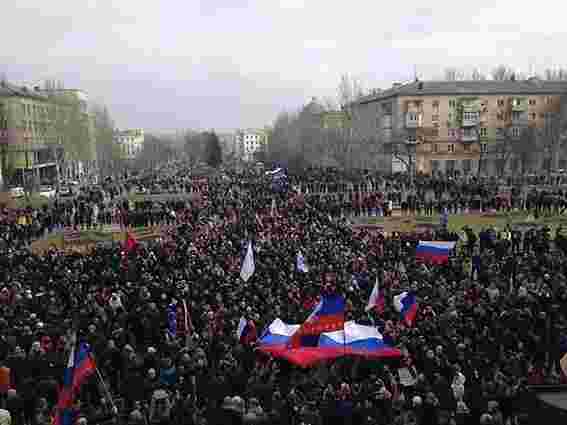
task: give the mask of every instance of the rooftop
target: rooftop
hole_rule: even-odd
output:
[[[0,81],[0,97],[24,97],[36,99],[41,100],[47,100],[48,96],[39,90],[32,89],[25,87],[20,87],[5,81]]]
[[[404,84],[395,84],[389,89],[377,91],[358,100],[362,104],[397,96],[453,95],[476,95],[509,94],[527,95],[534,94],[557,94],[567,89],[567,81],[549,81],[536,78],[531,78],[527,80],[518,80],[514,81],[510,80],[499,81],[495,80],[467,81],[414,81]]]

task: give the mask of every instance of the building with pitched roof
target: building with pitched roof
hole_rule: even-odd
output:
[[[374,160],[374,168],[389,171],[400,161],[410,163],[418,173],[457,173],[465,174],[481,172],[486,174],[522,172],[529,172],[543,167],[550,168],[550,160],[555,168],[567,168],[565,159],[534,145],[533,153],[540,153],[530,161],[529,168],[515,152],[515,143],[519,146],[527,128],[541,136],[536,140],[545,140],[548,128],[563,114],[562,105],[567,82],[543,80],[536,78],[521,81],[415,81],[405,84],[395,84],[387,90],[378,90],[367,96],[361,98],[351,107],[356,116],[357,130],[382,148]]]

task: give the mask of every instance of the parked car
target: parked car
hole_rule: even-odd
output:
[[[14,187],[9,189],[10,195],[11,193],[12,198],[21,198],[25,196],[25,192],[23,187]]]
[[[70,197],[74,196],[73,192],[69,186],[62,186],[59,191],[59,196],[62,197]]]
[[[56,196],[56,191],[53,187],[49,186],[40,186],[39,193],[40,196],[50,199]]]

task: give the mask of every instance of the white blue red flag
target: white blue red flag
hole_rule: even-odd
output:
[[[343,329],[345,318],[345,298],[340,295],[334,294],[332,295],[324,295],[314,309],[307,319],[294,334],[290,342],[293,348],[297,348],[303,346],[312,347],[316,347],[318,342],[318,338],[322,332],[334,331]]]
[[[385,299],[384,295],[382,291],[380,291],[378,279],[377,277],[375,284],[369,298],[367,305],[365,309],[366,312],[374,310],[379,314],[383,314],[385,307]]]
[[[447,242],[445,241],[419,241],[416,250],[416,257],[424,261],[431,263],[442,264],[447,263],[452,250],[455,248],[456,242],[452,241]]]
[[[72,345],[64,375],[63,384],[60,390],[58,401],[55,410],[53,425],[72,425],[74,421],[74,417],[73,406],[83,384],[96,370],[96,365],[91,353],[90,346],[86,343],[81,343],[78,350],[76,348],[76,334],[72,338]]]
[[[246,253],[244,260],[242,264],[240,275],[241,279],[246,283],[254,273],[255,269],[254,256],[252,245],[252,242],[248,242]]]
[[[257,331],[254,322],[243,317],[241,317],[238,324],[237,333],[237,337],[240,343],[247,345],[251,344],[257,340]]]
[[[401,294],[394,296],[393,301],[394,307],[400,314],[403,321],[409,326],[413,326],[413,324],[417,315],[418,305],[414,294],[409,292],[402,292]]]
[[[297,254],[296,262],[297,270],[304,273],[308,273],[309,271],[308,265],[306,264],[305,259],[301,251],[300,250]]]

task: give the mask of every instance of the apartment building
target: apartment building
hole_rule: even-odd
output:
[[[546,161],[552,161],[554,168],[566,168],[566,159],[542,150],[540,146],[534,146],[534,152],[539,152],[539,157],[531,159],[528,170],[514,150],[529,129],[538,135],[537,144],[545,140],[547,129],[562,113],[561,107],[562,95],[567,87],[565,82],[548,81],[532,78],[528,80],[515,81],[416,81],[406,84],[396,84],[388,90],[377,91],[361,99],[353,106],[359,131],[381,148],[374,161],[375,168],[387,171],[398,168],[400,162],[412,165],[416,171],[429,174],[433,172],[446,173],[452,172],[493,174],[497,173],[531,172],[551,165]]]
[[[144,143],[144,129],[134,129],[120,130],[116,129],[113,136],[114,142],[120,149],[120,159],[130,161],[135,160],[138,155],[142,152]]]
[[[254,154],[267,146],[268,140],[268,135],[266,131],[262,129],[244,129],[236,131],[236,141],[235,145],[236,147],[235,154],[242,160],[248,162],[254,160]]]
[[[39,87],[26,87],[16,86],[5,81],[0,81],[0,145],[2,176],[14,185],[45,180],[53,181],[57,176],[76,179],[88,171],[89,167],[93,166],[96,158],[96,149],[93,120],[88,112],[88,96],[80,90],[44,90]]]

